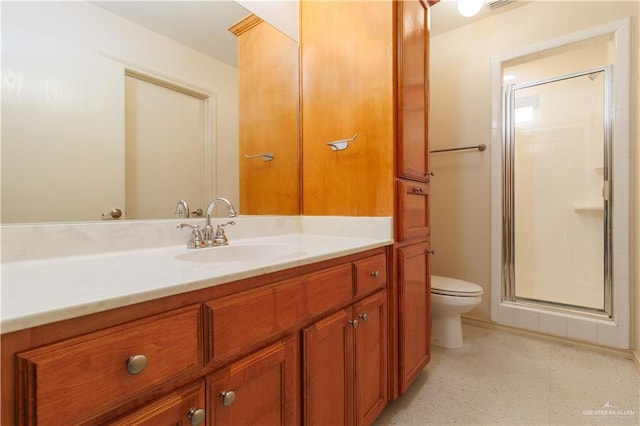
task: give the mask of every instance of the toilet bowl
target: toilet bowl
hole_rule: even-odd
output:
[[[431,304],[432,314],[431,343],[436,346],[451,349],[457,349],[463,346],[461,315],[470,311],[481,303],[483,291],[482,286],[469,282],[453,278],[431,275]]]

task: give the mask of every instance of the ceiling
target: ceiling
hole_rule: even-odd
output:
[[[440,0],[440,2],[434,5],[431,10],[431,22],[430,35],[435,36],[453,30],[477,21],[499,13],[503,13],[511,10],[516,7],[522,6],[528,2],[523,0],[498,2],[494,0],[485,0],[485,3],[480,12],[470,18],[461,16],[457,10],[457,0]],[[503,3],[503,6],[497,7],[492,10],[489,5],[491,3]]]
[[[234,1],[212,0],[208,1],[91,1],[91,3],[151,30],[233,66],[237,66],[237,50],[236,37],[227,29],[251,13]]]
[[[129,20],[233,66],[237,66],[237,56],[236,37],[228,31],[228,28],[249,14],[250,12],[234,1],[211,0],[197,1],[91,1],[91,3]],[[525,1],[514,1],[506,6],[491,10],[488,5],[489,0],[478,14],[471,18],[465,18],[457,13],[457,0],[442,0],[431,8],[431,32],[433,36],[455,29],[493,14],[505,12],[525,3]]]

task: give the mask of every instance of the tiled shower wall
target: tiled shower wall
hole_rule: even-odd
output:
[[[602,191],[603,187],[603,97],[604,77],[602,71],[594,81],[586,76],[516,90],[516,112],[518,108],[518,99],[535,99],[535,114],[523,120],[516,119],[514,179],[515,185],[515,268],[516,296],[598,309],[604,308],[604,223]]]

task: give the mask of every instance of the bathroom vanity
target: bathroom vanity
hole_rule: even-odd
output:
[[[296,246],[294,250],[248,261],[216,262],[215,251],[226,247],[189,250],[182,246],[4,263],[3,298],[2,375],[2,425],[117,424],[370,424],[383,409],[388,398],[388,260],[391,255],[390,239],[297,234],[231,240],[230,246],[271,249]],[[205,260],[189,257],[200,250]],[[32,308],[25,302],[31,292]]]
[[[303,163],[301,185],[293,190],[301,196],[301,215],[279,220],[263,215],[254,222],[242,217],[227,232],[231,244],[245,247],[223,261],[207,259],[208,255],[186,249],[188,234],[175,229],[177,221],[99,224],[51,225],[48,231],[3,227],[2,338],[2,425],[101,424],[371,424],[387,403],[405,392],[430,359],[429,220],[430,174],[428,160],[428,3],[416,2],[301,2],[299,74],[301,129],[304,150],[293,150]],[[258,182],[268,182],[255,172],[276,169],[262,154],[272,150],[250,146],[240,152]],[[279,230],[265,236],[264,229]]]

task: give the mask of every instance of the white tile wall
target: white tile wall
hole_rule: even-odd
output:
[[[597,342],[597,325],[595,321],[578,318],[567,318],[567,337],[574,339],[587,341],[592,342]]]

